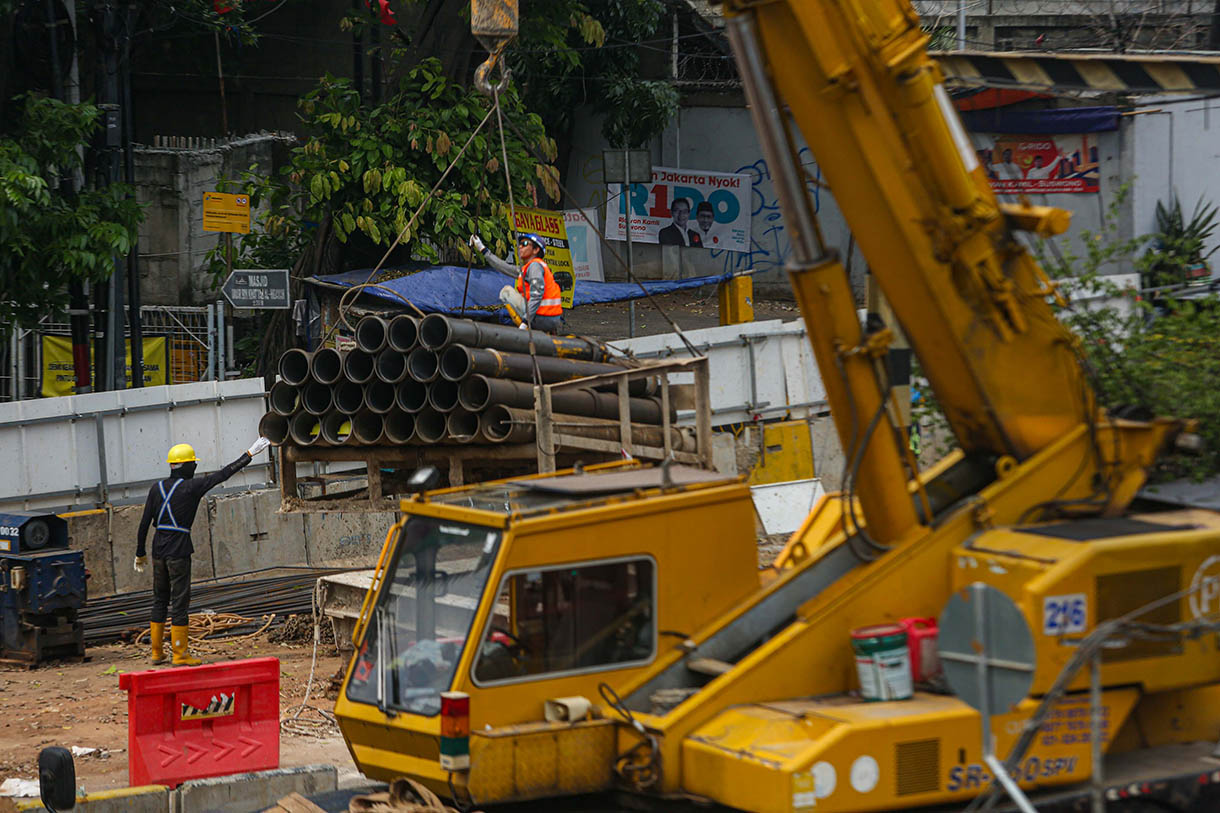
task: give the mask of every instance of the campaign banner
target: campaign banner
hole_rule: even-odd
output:
[[[71,337],[43,334],[42,339],[42,381],[41,394],[45,397],[55,397],[75,394],[75,376]],[[149,337],[143,339],[144,373],[144,386],[158,386],[170,383],[167,376],[167,345],[165,337]],[[131,342],[129,338],[126,342],[126,367],[127,387],[131,386],[132,367]],[[91,372],[93,369],[93,342],[89,343]]]
[[[529,233],[538,235],[546,245],[545,260],[562,292],[563,307],[569,310],[572,306],[576,277],[565,224],[565,217],[562,212],[530,208],[517,207],[515,211],[516,218],[512,230],[514,234]]]
[[[746,252],[750,249],[751,201],[751,176],[745,173],[723,173],[655,167],[649,184],[631,184],[628,196],[621,194],[623,184],[609,184],[605,234],[608,239],[625,240],[629,202],[631,237],[633,241]]]
[[[596,208],[564,210],[565,226],[576,280],[605,281],[598,235],[591,224],[597,222],[598,214]]]
[[[1095,193],[1100,189],[1097,139],[1094,134],[1073,135],[996,135],[991,146],[976,149],[978,156],[993,190],[998,194],[1030,194]]]

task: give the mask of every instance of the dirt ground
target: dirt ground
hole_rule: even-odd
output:
[[[52,745],[98,749],[95,753],[75,758],[78,785],[89,792],[128,786],[127,721],[127,695],[118,686],[120,673],[148,669],[146,648],[122,643],[88,649],[91,660],[85,663],[55,663],[32,670],[0,666],[0,782],[13,777],[37,781],[36,765],[39,749]],[[313,645],[268,644],[264,636],[254,640],[209,643],[205,662],[268,656],[279,657],[281,665],[281,717],[302,702],[310,669]],[[337,729],[331,728],[321,736],[281,733],[280,764],[285,767],[319,764],[337,765],[340,783],[348,784],[360,776]],[[333,710],[334,694],[326,696],[331,677],[342,663],[335,649],[320,646],[310,707]],[[320,716],[305,711],[300,719],[321,720]]]
[[[684,330],[718,326],[719,322],[717,286],[707,286],[699,289],[680,291],[655,297],[652,303],[646,299],[636,301],[636,335],[641,336],[672,332],[672,328],[658,310],[657,305]],[[572,333],[607,340],[628,337],[629,309],[626,302],[601,305],[588,305],[565,312],[566,330]],[[793,300],[754,297],[755,321],[775,319],[790,321],[800,317],[799,309]]]

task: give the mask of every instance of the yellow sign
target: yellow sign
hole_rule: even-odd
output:
[[[75,378],[71,339],[63,336],[42,335],[42,387],[41,394],[45,397],[55,397],[75,394]],[[167,384],[166,359],[166,337],[151,337],[143,339],[144,357],[144,386],[157,386]],[[131,343],[127,339],[126,348],[127,387],[131,386]],[[90,365],[93,370],[93,345],[90,341]]]
[[[514,235],[529,233],[538,235],[546,245],[545,260],[562,291],[563,307],[567,309],[572,307],[574,294],[575,274],[569,245],[563,212],[528,208],[516,208],[516,222],[513,229]]]
[[[215,192],[205,192],[203,199],[203,230],[213,232],[249,233],[251,222],[249,196],[245,194],[230,194]]]

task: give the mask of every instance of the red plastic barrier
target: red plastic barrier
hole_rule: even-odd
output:
[[[203,665],[120,674],[119,688],[128,692],[129,780],[132,786],[159,784],[175,786],[187,780],[278,768],[279,764],[279,686],[280,668],[278,658],[268,657]]]

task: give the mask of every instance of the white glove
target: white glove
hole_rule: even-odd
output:
[[[260,436],[254,443],[247,452],[252,458],[270,446],[270,441],[265,437]]]
[[[134,558],[133,567],[134,571],[138,574],[144,573],[147,561],[146,556],[137,556]]]
[[[485,251],[485,246],[482,240],[476,235],[471,235],[469,242],[472,247],[481,253]]]
[[[528,325],[527,323],[523,321],[518,326],[519,329],[524,330],[529,330]]]

